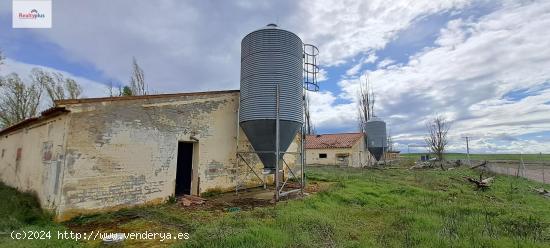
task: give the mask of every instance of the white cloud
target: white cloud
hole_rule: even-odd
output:
[[[395,1],[389,2],[382,0],[367,1],[339,0],[326,0],[322,1],[301,1],[301,7],[306,14],[305,23],[298,27],[303,38],[321,47],[321,63],[331,65],[341,64],[358,54],[383,48],[388,42],[392,40],[399,31],[407,28],[418,18],[443,11],[459,9],[468,5],[470,1],[466,0],[436,1],[425,0],[415,1]]]
[[[384,68],[394,63],[395,63],[395,61],[391,59],[387,58],[382,60],[377,64],[377,68]]]
[[[82,95],[84,98],[89,97],[104,97],[108,95],[108,87],[98,82],[82,77],[76,76],[69,72],[55,69],[39,65],[29,64],[17,61],[7,58],[5,62],[2,66],[0,72],[0,76],[4,76],[10,73],[17,73],[25,82],[29,82],[30,80],[29,76],[33,68],[38,68],[44,70],[44,71],[62,73],[66,77],[72,78],[78,82],[83,88],[83,93]]]
[[[399,31],[408,27],[416,18],[434,13],[464,7],[468,0],[437,1],[425,0],[412,2],[404,0],[389,4],[385,1],[315,1],[311,2],[279,1],[230,1],[226,2],[188,1],[79,1],[57,0],[53,6],[54,21],[52,29],[26,31],[32,32],[32,38],[52,43],[61,49],[63,57],[71,62],[91,64],[107,78],[113,78],[126,83],[131,69],[130,65],[132,56],[137,58],[151,87],[160,92],[226,89],[237,89],[239,82],[240,40],[248,33],[268,23],[277,21],[280,27],[297,32],[305,42],[318,45],[321,49],[320,59],[321,65],[332,65],[341,63],[355,55],[384,47]],[[9,9],[9,1],[1,1],[0,9]],[[6,16],[11,14],[7,11],[1,13]]]
[[[356,116],[355,114],[357,110],[355,103],[341,104],[335,104],[336,98],[331,91],[322,91],[320,92],[307,92],[310,99],[310,110],[312,118],[314,118],[313,122],[316,127],[320,127],[336,129],[349,127],[350,123],[356,123]]]
[[[356,64],[352,67],[346,71],[346,76],[356,76],[360,71],[365,64],[374,63],[377,59],[378,58],[374,53],[370,53],[368,56],[364,57]]]
[[[319,81],[344,76],[338,84],[340,92],[312,92],[312,113],[316,126],[322,128],[355,130],[357,75],[362,73],[365,64],[377,62],[376,53],[417,21],[429,15],[460,11],[473,3],[468,0],[436,1],[427,0],[386,2],[382,0],[364,1],[338,0],[304,1],[230,1],[221,3],[170,1],[59,1],[54,2],[54,28],[46,30],[29,30],[27,37],[50,43],[59,48],[64,58],[78,64],[90,64],[107,78],[114,78],[126,83],[130,71],[131,56],[136,56],[144,71],[151,88],[160,92],[231,89],[238,88],[239,82],[240,40],[249,32],[276,20],[280,27],[297,32],[305,42],[317,45],[320,49],[319,62],[326,68],[336,65],[351,64],[345,75],[328,75],[325,69],[320,70]],[[548,117],[550,93],[542,83],[550,81],[550,1],[502,1],[495,11],[478,19],[458,18],[447,23],[433,45],[412,56],[407,64],[397,63],[389,58],[378,61],[377,69],[369,72],[376,94],[376,113],[392,122],[392,132],[400,143],[421,142],[425,119],[437,113],[448,115],[453,121],[453,147],[462,147],[461,133],[469,132],[481,141],[473,144],[474,149],[497,151],[516,149],[526,144],[542,149],[550,150],[550,141],[516,140],[503,145],[501,139],[550,129]],[[102,85],[89,79],[74,77],[85,85],[88,96],[104,95]],[[530,96],[514,101],[505,98],[508,92],[527,89]],[[8,60],[13,70],[22,73],[34,66]],[[8,9],[9,1],[2,1],[0,9]],[[369,56],[358,61],[350,61],[365,53]],[[9,55],[10,49],[21,49],[2,47]],[[9,11],[2,11],[1,15],[10,15]]]
[[[438,46],[421,52],[413,56],[408,64],[378,69],[369,73],[377,95],[377,114],[391,121],[396,138],[421,141],[424,130],[424,123],[431,116],[437,113],[448,115],[453,122],[451,137],[458,147],[462,147],[461,134],[467,132],[489,141],[473,148],[495,151],[520,148],[520,141],[503,144],[496,142],[502,133],[512,136],[550,130],[550,89],[543,84],[550,81],[550,19],[550,2],[534,1],[522,3],[506,3],[500,9],[481,18],[477,21],[459,19],[450,21],[440,34],[436,42]],[[339,84],[343,93],[340,98],[352,100],[358,84],[358,80],[342,80]],[[505,94],[527,88],[532,95],[513,101],[504,99]],[[545,152],[550,152],[550,141],[533,147]],[[400,116],[399,120],[394,120],[393,116]]]
[[[361,68],[363,64],[362,62],[361,62],[357,64],[352,67],[346,71],[346,75],[349,76],[353,76],[357,74]]]
[[[89,1],[56,0],[53,6],[53,28],[41,30],[24,30],[27,37],[61,48],[60,56],[74,64],[90,64],[103,74],[104,78],[113,78],[123,83],[127,83],[131,70],[131,60],[134,55],[143,69],[150,88],[159,92],[173,92],[207,90],[235,89],[239,87],[240,64],[240,41],[247,34],[281,17],[281,26],[293,28],[285,23],[292,23],[285,17],[298,11],[293,1],[229,1],[225,2],[183,1]],[[0,1],[0,9],[9,8],[9,1]],[[18,48],[3,47],[4,51]],[[17,37],[16,31],[12,31],[12,37]]]
[[[324,69],[321,68],[318,73],[317,78],[318,82],[322,82],[327,80],[329,79],[328,76],[328,72]]]

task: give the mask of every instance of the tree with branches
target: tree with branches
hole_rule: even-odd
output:
[[[40,102],[42,91],[41,86],[34,82],[26,85],[16,73],[13,73],[0,80],[0,127],[5,128],[32,117],[36,116]]]
[[[5,57],[3,55],[1,49],[0,51],[0,66],[4,64]]]
[[[79,98],[82,92],[82,87],[73,79],[64,77],[63,74],[54,72],[50,73],[46,71],[42,70],[38,68],[34,68],[31,72],[31,77],[34,83],[42,87],[46,92],[51,102],[52,107],[54,105],[56,100],[71,99],[75,99]]]
[[[132,95],[138,96],[141,95],[147,95],[145,78],[144,77],[144,73],[143,69],[139,66],[135,57],[133,57],[132,64],[132,73],[130,79],[129,86],[132,92],[131,96]]]
[[[372,84],[367,73],[364,76],[360,78],[360,82],[358,94],[358,108],[359,128],[361,132],[366,133],[366,125],[367,121],[374,117],[374,111],[375,97],[374,92],[372,88]]]
[[[425,137],[425,141],[428,148],[436,157],[440,164],[441,169],[444,170],[443,164],[444,158],[444,153],[446,148],[448,144],[448,137],[447,137],[450,126],[449,122],[443,116],[439,115],[434,118],[426,123],[426,125],[428,132],[427,136]]]
[[[304,111],[305,123],[306,127],[304,128],[306,129],[305,131],[307,135],[311,135],[315,134],[315,130],[311,119],[310,106],[310,98],[306,90],[304,93]]]

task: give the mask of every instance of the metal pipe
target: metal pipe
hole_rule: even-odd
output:
[[[237,120],[236,127],[236,150],[237,170],[236,177],[237,179],[235,193],[238,194],[238,190],[240,181],[239,177],[241,173],[240,166],[240,160],[239,158],[240,154],[238,154],[239,150],[239,145],[240,121],[239,117],[240,111],[240,93],[239,95],[239,100],[237,104],[237,111],[236,122]]]
[[[301,170],[301,192],[300,192],[303,196],[305,185],[305,180],[304,175],[305,177],[305,172],[304,172],[306,160],[305,155],[306,157],[305,150],[305,143],[306,139],[304,131],[305,131],[305,127],[304,124],[302,129],[301,136],[301,153],[302,157]]]
[[[239,158],[243,159],[243,161],[246,165],[254,174],[262,183],[262,184],[266,183],[264,181],[256,172],[250,165],[242,156],[243,155],[238,154]]]
[[[279,194],[283,192],[284,187],[289,179],[291,178],[289,177],[284,180],[283,181],[283,182],[279,190]]]
[[[297,178],[296,176],[289,165],[288,165],[284,159],[285,158],[282,158],[283,164],[284,165],[285,165],[288,169],[292,176],[292,177]],[[284,168],[284,167],[283,165],[283,170]],[[290,176],[289,177],[290,179]]]
[[[292,189],[294,190],[284,191],[286,192],[281,192],[279,195],[280,197],[285,196],[292,193],[297,192],[301,191],[299,190],[301,189]]]
[[[279,127],[279,113],[280,109],[279,103],[280,91],[279,84],[276,84],[276,141],[275,158],[276,162],[275,167],[276,167],[275,178],[275,201],[279,201],[279,182],[280,178],[279,171],[279,161],[280,149],[279,144],[280,140]]]

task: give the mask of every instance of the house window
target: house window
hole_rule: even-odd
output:
[[[319,158],[327,158],[327,154],[325,153],[319,153]]]

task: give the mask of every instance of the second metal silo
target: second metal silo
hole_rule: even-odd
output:
[[[253,32],[244,37],[241,44],[241,70],[239,119],[240,125],[259,157],[267,171],[274,171],[277,162],[274,150],[286,151],[303,124],[302,99],[303,87],[303,44],[301,40],[296,34],[279,28],[272,23],[267,26]],[[277,124],[279,132],[279,150],[276,146],[276,136]]]
[[[368,150],[377,161],[379,161],[387,149],[387,143],[386,124],[381,118],[374,117],[367,121],[365,130],[367,135],[367,146]]]

